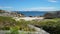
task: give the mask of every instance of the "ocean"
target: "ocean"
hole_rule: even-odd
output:
[[[19,11],[18,13],[24,14],[26,16],[43,16],[48,12],[44,11]]]

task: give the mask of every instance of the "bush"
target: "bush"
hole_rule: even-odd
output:
[[[37,27],[44,29],[46,31],[49,32],[50,34],[60,34],[60,19],[58,19],[56,18],[56,19],[50,19],[50,20],[48,19],[48,20],[43,20],[43,21],[40,21],[38,22],[38,21],[33,21],[33,23],[31,23]],[[33,23],[34,23],[34,24]]]
[[[30,24],[30,21],[26,21],[22,19],[20,21],[16,21],[13,19],[11,18],[13,17],[6,17],[0,16],[0,30],[10,30],[10,27],[13,27],[18,26],[19,28],[19,30],[28,31],[35,31],[35,30],[30,28],[29,26],[28,28],[28,24]]]
[[[14,26],[16,27],[11,27],[10,30],[11,34],[19,34],[19,27]]]

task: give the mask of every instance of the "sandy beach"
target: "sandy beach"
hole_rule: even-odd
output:
[[[23,19],[27,21],[34,20],[41,20],[45,18],[43,17],[18,17],[20,18],[16,17],[13,17],[13,19],[17,20],[15,21],[20,21],[18,20]]]

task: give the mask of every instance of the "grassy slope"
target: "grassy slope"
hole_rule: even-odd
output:
[[[47,19],[40,21],[32,21],[33,23],[32,24],[36,25],[41,28],[45,30],[51,34],[60,34],[60,18],[57,18],[53,19]]]
[[[0,16],[0,31],[2,29],[3,30],[7,30],[11,28],[9,27],[15,27],[15,26],[19,27],[20,30],[27,31],[34,31],[36,30],[32,29],[26,25],[29,24],[29,21],[22,20],[18,21],[16,21],[13,19],[11,18],[13,17],[6,17]]]

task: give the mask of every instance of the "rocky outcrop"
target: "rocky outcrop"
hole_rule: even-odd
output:
[[[49,13],[49,12],[44,15],[45,18],[47,19],[56,18],[60,18],[60,11],[56,11]]]
[[[19,14],[16,12],[10,12],[2,10],[0,10],[0,16],[4,16],[11,17],[23,17],[24,15],[23,14]]]

